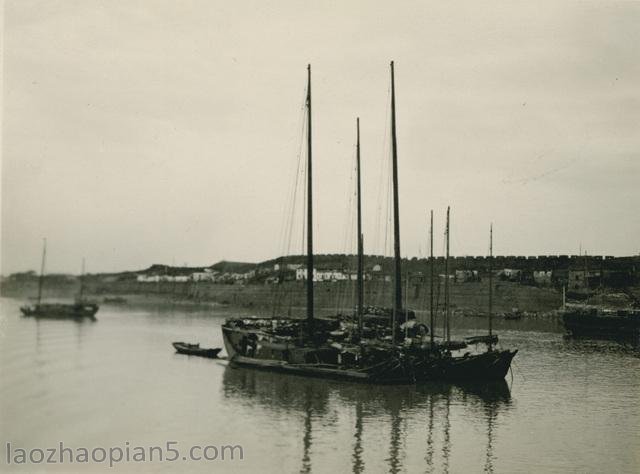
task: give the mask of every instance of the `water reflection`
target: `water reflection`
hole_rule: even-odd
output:
[[[464,389],[462,398],[465,403],[480,405],[484,414],[484,418],[486,422],[486,429],[487,441],[485,451],[485,455],[484,472],[493,473],[495,460],[494,449],[495,440],[494,439],[497,416],[501,406],[510,404],[511,400],[509,388],[505,382],[498,382],[493,384],[473,385],[466,385],[461,387]]]
[[[86,330],[87,325],[95,324],[97,318],[56,318],[46,319],[35,317],[20,317],[29,320],[35,322],[35,353],[40,354],[43,344],[53,331],[58,334],[57,328],[68,326],[74,326],[76,345],[78,349],[82,349],[82,344]]]
[[[355,439],[352,460],[353,458],[353,463],[352,470],[354,474],[358,474],[364,472],[364,466],[362,441],[363,429],[363,424],[362,420],[363,416],[363,412],[362,401],[356,401],[356,408]]]
[[[426,442],[427,448],[425,459],[425,461],[427,468],[427,472],[431,472],[431,469],[433,465],[434,449],[434,432],[433,434],[434,426],[434,395],[429,393],[429,416],[428,423],[427,438]]]
[[[390,424],[390,432],[389,437],[390,441],[389,450],[389,456],[386,461],[389,463],[389,472],[395,474],[399,472],[402,466],[401,462],[400,449],[402,444],[401,436],[406,432],[403,430],[401,409],[402,400],[400,399],[387,398],[388,405],[385,407],[390,414],[391,421]]]
[[[448,474],[449,470],[449,460],[451,451],[450,424],[450,404],[451,398],[446,396],[446,408],[444,426],[444,438],[442,450],[443,456],[443,469],[442,469],[445,474]],[[433,466],[427,466],[431,468]]]
[[[640,356],[640,338],[622,339],[600,339],[578,338],[573,336],[565,335],[563,341],[565,348],[571,351],[586,354],[600,353],[619,354],[627,354],[636,356]]]
[[[311,387],[308,386],[303,388],[305,392],[304,403],[304,411],[305,415],[304,420],[304,431],[303,444],[304,450],[302,460],[302,466],[301,473],[307,473],[311,472],[311,464],[310,453],[312,441],[312,398]]]
[[[300,459],[300,472],[313,472],[313,441],[317,437],[321,440],[326,433],[321,432],[326,426],[315,426],[314,422],[338,412],[354,413],[355,423],[351,424],[352,434],[351,472],[360,473],[379,466],[368,466],[367,461],[375,452],[366,452],[364,440],[367,426],[375,426],[376,431],[388,430],[383,437],[389,441],[387,447],[377,446],[378,450],[386,452],[384,470],[394,473],[401,472],[406,465],[407,436],[418,436],[427,451],[423,458],[426,472],[448,472],[452,448],[452,423],[450,416],[452,403],[472,412],[468,418],[486,424],[486,438],[484,472],[494,473],[496,420],[501,410],[508,408],[511,403],[510,391],[506,382],[478,385],[454,385],[443,383],[426,384],[418,386],[377,386],[350,384],[278,374],[228,366],[224,370],[222,390],[224,398],[234,404],[259,408],[275,419],[282,415],[290,419],[302,419],[302,451]],[[436,429],[441,429],[440,463],[436,463]],[[366,424],[367,418],[376,424]]]

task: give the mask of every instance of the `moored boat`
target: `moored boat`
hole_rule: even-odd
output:
[[[86,302],[77,302],[72,304],[54,303],[43,303],[21,307],[20,309],[24,316],[29,316],[43,318],[61,319],[74,318],[94,318],[99,308],[98,304]]]
[[[492,237],[493,233],[491,225],[490,233],[488,334],[468,337],[461,341],[452,340],[450,328],[449,278],[445,277],[444,341],[435,342],[432,331],[430,343],[418,348],[408,350],[407,355],[411,361],[417,381],[443,380],[454,381],[478,381],[488,382],[504,379],[518,350],[499,350],[494,347],[498,342],[498,336],[493,333],[492,320],[492,266],[493,252]],[[449,210],[447,208],[445,274],[448,275],[449,245]],[[433,220],[431,220],[431,248],[433,247]],[[433,275],[433,254],[431,249],[431,274]],[[433,303],[431,303],[432,327],[434,310]],[[472,352],[470,346],[475,346],[476,350]],[[477,351],[478,346],[483,347]]]
[[[229,318],[222,325],[224,344],[232,365],[310,376],[371,383],[413,383],[415,379],[411,366],[407,364],[403,351],[396,346],[394,337],[389,343],[376,337],[368,341],[362,338],[362,317],[358,322],[359,332],[354,330],[354,324],[345,323],[337,319],[321,319],[314,316],[314,283],[313,279],[314,259],[313,249],[312,174],[311,69],[308,65],[307,74],[306,117],[307,121],[306,173],[307,207],[306,213],[307,239],[306,317],[302,319],[288,318]],[[394,179],[397,183],[396,157],[394,152]],[[400,311],[393,310],[392,315],[400,315]],[[360,252],[362,239],[360,234],[359,241]],[[398,292],[395,301],[401,301]],[[393,62],[391,66],[393,87]],[[395,331],[397,321],[392,322]],[[399,240],[396,247],[399,255]],[[360,302],[360,316],[363,307]],[[392,93],[392,109],[394,99]],[[396,288],[401,284],[397,281]]]
[[[587,305],[566,305],[560,312],[565,329],[574,337],[580,337],[613,339],[617,338],[634,339],[640,337],[640,309],[633,308],[615,309],[610,309],[599,306]]]
[[[87,318],[95,320],[95,315],[99,309],[99,305],[84,298],[84,258],[82,262],[82,273],[80,279],[80,289],[79,294],[73,303],[42,303],[42,294],[46,256],[46,238],[43,243],[43,250],[41,268],[38,286],[37,304],[22,306],[20,310],[24,316],[40,318],[59,319],[78,319]]]
[[[191,344],[193,343],[177,342],[171,343],[178,353],[203,357],[210,358],[217,358],[219,353],[223,349],[219,348],[201,348],[199,343]]]

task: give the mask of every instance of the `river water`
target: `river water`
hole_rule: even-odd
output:
[[[40,320],[20,317],[18,300],[2,298],[0,328],[0,471],[31,472],[109,471],[218,472],[495,472],[640,472],[640,353],[636,347],[614,343],[564,340],[559,324],[546,321],[510,321],[497,324],[502,346],[520,349],[505,384],[465,387],[436,383],[419,386],[385,387],[350,384],[227,367],[226,362],[178,355],[171,346],[172,341],[200,342],[202,346],[222,347],[220,325],[224,318],[240,311],[221,307],[192,307],[172,304],[102,305],[95,322]],[[28,450],[58,447],[92,448],[165,446],[171,440],[181,456],[175,461],[117,462],[111,470],[107,462],[15,465],[16,447]],[[182,459],[192,446],[241,445],[243,458],[206,460]],[[475,333],[486,321],[470,318],[452,324],[460,336]]]

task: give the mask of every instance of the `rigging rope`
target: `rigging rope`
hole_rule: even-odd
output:
[[[387,92],[387,96],[382,147],[379,172],[377,208],[375,225],[374,244],[374,248],[377,253],[385,255],[385,248],[380,249],[380,243],[382,227],[383,200],[388,200],[388,189],[385,190],[384,181],[385,174],[389,177],[388,168],[385,172],[385,168],[389,166],[389,149],[390,145],[389,136],[390,108],[390,101],[391,85],[389,81]],[[386,190],[387,196],[384,193]]]
[[[287,200],[285,204],[286,211],[283,214],[283,223],[281,229],[279,255],[282,257],[279,271],[278,280],[274,290],[272,309],[272,316],[276,315],[280,309],[283,297],[283,283],[286,265],[286,261],[285,257],[291,254],[291,246],[297,208],[298,192],[300,176],[304,175],[303,162],[303,148],[306,126],[306,88],[305,86],[298,119],[299,136],[296,157],[296,167],[290,180],[292,184],[287,194]]]
[[[343,235],[341,251],[345,258],[353,253],[354,237],[356,233],[357,213],[357,203],[356,199],[357,193],[357,182],[356,149],[354,145],[351,158],[348,162],[350,165],[349,181],[344,202],[348,202],[345,214],[345,223],[343,229]],[[338,281],[338,288],[336,292],[336,313],[340,312],[344,304],[348,304],[347,298],[350,286],[353,294],[354,288],[349,285],[350,280],[349,269],[343,267],[348,263],[343,260],[342,265],[347,277],[346,283],[342,281]]]

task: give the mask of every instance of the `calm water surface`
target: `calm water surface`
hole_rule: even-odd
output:
[[[188,461],[116,464],[112,471],[159,471],[356,472],[640,472],[640,354],[636,348],[609,342],[580,342],[564,340],[557,324],[546,322],[503,322],[499,332],[503,346],[518,347],[513,373],[504,384],[487,387],[461,387],[445,384],[399,387],[366,386],[231,368],[223,362],[174,354],[171,341],[198,341],[204,346],[222,346],[220,323],[235,310],[223,308],[192,309],[182,306],[101,306],[97,322],[51,321],[20,317],[18,300],[2,299],[0,326],[0,471],[32,472],[41,471],[110,470],[105,464],[34,466],[6,465],[6,443],[29,449],[57,446],[61,440],[67,447],[154,446],[177,440],[181,454],[193,445],[242,444],[244,461]],[[455,324],[460,335],[470,334],[485,322],[468,318]]]

